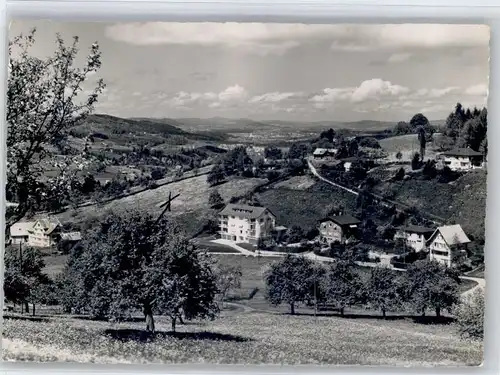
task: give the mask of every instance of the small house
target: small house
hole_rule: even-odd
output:
[[[429,228],[420,226],[412,225],[407,225],[409,226],[400,227],[396,232],[394,236],[395,241],[399,239],[403,241],[405,246],[414,250],[417,252],[425,250],[427,241],[434,232],[434,229]]]
[[[330,160],[334,159],[338,151],[337,149],[316,148],[313,153],[313,155],[314,159],[323,160]]]
[[[320,234],[320,241],[325,244],[331,244],[335,242],[345,243],[348,238],[356,234],[360,223],[358,219],[348,214],[339,213],[338,215],[333,215],[320,220],[319,230]]]
[[[473,150],[469,148],[458,148],[458,149],[447,151],[442,153],[441,156],[443,159],[443,165],[448,166],[451,170],[456,171],[468,171],[483,168],[484,164],[484,158],[482,153]]]
[[[467,257],[467,245],[471,242],[460,225],[456,224],[457,225],[451,225],[438,227],[432,234],[427,242],[427,246],[429,250],[429,257],[431,260],[435,260],[450,267]]]
[[[12,225],[9,230],[10,244],[27,244],[29,240],[29,231],[33,228],[34,222],[19,222]]]
[[[222,239],[233,241],[236,243],[248,243],[257,246],[260,240],[270,238],[275,228],[276,222],[276,217],[270,210],[265,207],[252,206],[240,204],[228,204],[219,214],[220,234]]]

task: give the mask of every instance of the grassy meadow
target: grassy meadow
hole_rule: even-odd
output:
[[[106,323],[73,318],[44,318],[40,321],[8,318],[4,320],[3,359],[7,361],[46,361],[147,364],[152,363],[208,363],[231,364],[306,364],[420,366],[441,366],[480,365],[482,361],[482,343],[458,340],[453,326],[436,326],[417,324],[405,319],[397,320],[359,319],[332,317],[294,316],[243,310],[239,308],[226,309],[215,321],[197,321],[178,326],[178,334],[169,333],[170,323],[167,318],[157,317],[156,324],[158,334],[154,341],[144,335],[144,322]]]

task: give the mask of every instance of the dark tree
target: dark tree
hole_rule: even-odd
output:
[[[424,165],[422,172],[423,177],[428,180],[434,179],[437,175],[436,163],[435,160],[428,160]]]
[[[328,303],[335,305],[339,308],[342,316],[344,315],[345,308],[353,305],[359,302],[361,297],[360,294],[363,288],[361,279],[355,268],[355,264],[347,261],[338,261],[331,264],[329,268],[325,282],[325,293]]]
[[[217,208],[221,207],[224,203],[224,201],[218,190],[212,190],[209,197],[209,204],[211,208]]]
[[[35,305],[40,300],[38,291],[40,290],[42,284],[49,284],[50,280],[43,272],[45,264],[42,254],[39,250],[31,247],[19,247],[15,246],[5,248],[4,262],[5,266],[4,279],[4,295],[7,300],[16,303],[24,303],[25,311],[29,313],[29,307],[28,303],[32,303],[33,309],[33,315],[35,315]]]
[[[411,163],[412,170],[417,170],[421,168],[421,160],[420,155],[418,152],[414,154],[412,158]]]
[[[191,244],[180,228],[169,217],[156,218],[138,211],[133,211],[122,215],[108,214],[95,230],[88,232],[80,248],[85,251],[75,251],[70,254],[67,273],[71,290],[67,294],[73,294],[73,308],[101,318],[120,318],[136,311],[142,311],[146,319],[146,329],[154,334],[154,325],[153,314],[167,315],[171,318],[172,330],[175,331],[176,322],[183,316],[188,319],[199,318],[213,318],[217,312],[215,297],[217,293],[216,278],[211,264],[207,258]]]
[[[381,311],[384,318],[385,318],[388,311],[394,311],[401,307],[401,299],[399,295],[400,286],[398,284],[394,272],[390,268],[380,267],[376,267],[371,270],[370,278],[367,281],[365,290],[367,299],[370,306]]]
[[[405,175],[405,170],[404,168],[400,168],[397,172],[395,176],[394,175],[394,180],[399,181],[403,180],[403,179]]]
[[[336,135],[336,133],[331,127],[329,130],[321,132],[320,137],[320,139],[326,139],[329,143],[333,143]]]
[[[302,159],[308,155],[309,149],[307,145],[303,144],[301,144],[293,143],[290,148],[288,154],[288,159]]]
[[[454,268],[449,268],[435,261],[423,260],[418,260],[409,266],[405,275],[405,288],[406,294],[405,299],[410,303],[414,310],[419,312],[425,315],[425,311],[430,308],[435,310],[436,316],[440,316],[442,310],[451,310],[459,301],[460,294],[459,289],[460,280],[458,272]]]
[[[296,225],[293,225],[287,229],[287,239],[288,243],[298,243],[302,241],[304,239],[305,235],[303,230],[300,226]]]
[[[266,297],[271,304],[276,306],[285,303],[289,305],[291,315],[295,314],[295,308],[299,303],[308,304],[314,299],[314,290],[318,291],[321,287],[320,278],[320,274],[313,260],[299,256],[295,256],[288,254],[281,260],[271,264],[264,277],[266,284]],[[319,295],[323,295],[320,291]]]
[[[283,154],[281,149],[276,147],[267,147],[266,149],[265,147],[264,154],[265,158],[274,160],[278,160],[283,158]]]
[[[226,176],[222,167],[220,164],[217,164],[213,166],[211,170],[207,176],[207,183],[211,186],[213,186],[219,184],[223,181],[224,181]]]

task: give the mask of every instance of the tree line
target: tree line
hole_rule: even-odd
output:
[[[428,310],[434,310],[436,316],[440,317],[442,311],[452,312],[453,308],[458,305],[460,296],[459,287],[461,283],[458,271],[444,266],[435,261],[423,260],[417,261],[410,265],[406,272],[396,271],[382,266],[371,268],[366,275],[362,273],[359,266],[349,260],[338,260],[325,267],[317,262],[301,256],[288,255],[280,261],[272,264],[265,275],[267,298],[272,305],[287,304],[290,309],[290,313],[294,315],[297,305],[312,307],[315,305],[320,307],[329,306],[339,310],[342,316],[346,308],[357,306],[363,306],[380,311],[385,318],[388,312],[412,311],[417,314],[424,316]]]

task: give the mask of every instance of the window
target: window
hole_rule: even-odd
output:
[[[432,250],[432,254],[440,256],[448,256],[448,252],[446,251]]]

